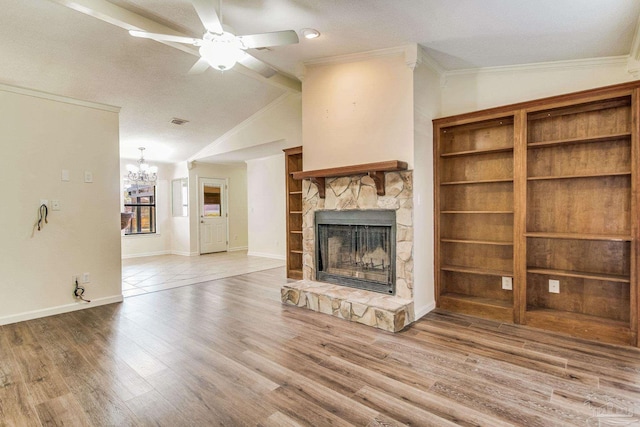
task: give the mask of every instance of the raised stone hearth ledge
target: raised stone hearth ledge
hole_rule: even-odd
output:
[[[383,294],[315,281],[303,280],[284,285],[281,289],[281,300],[285,304],[308,308],[314,311],[332,315],[340,318],[374,327],[391,332],[398,332],[414,321],[414,309],[412,300],[397,297]]]

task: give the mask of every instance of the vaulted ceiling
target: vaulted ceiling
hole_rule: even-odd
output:
[[[135,158],[139,146],[147,146],[146,157],[151,160],[176,161],[185,160],[287,92],[287,86],[257,76],[241,67],[222,73],[211,69],[201,75],[186,75],[197,57],[176,48],[150,40],[131,37],[121,25],[114,25],[112,17],[94,12],[108,10],[127,20],[148,19],[160,26],[192,37],[201,37],[204,29],[189,0],[0,0],[0,82],[121,107],[121,156]],[[418,43],[446,70],[452,70],[564,60],[628,55],[631,51],[640,13],[640,2],[627,0],[306,0],[223,0],[223,20],[240,35],[291,29],[316,28],[322,36],[314,40],[301,39],[299,44],[252,51],[253,55],[281,71],[281,80],[295,84],[299,64],[314,59]],[[189,120],[188,124],[179,127],[169,122],[175,117]]]

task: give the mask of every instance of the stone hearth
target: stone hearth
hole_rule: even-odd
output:
[[[413,295],[413,179],[412,170],[399,172],[386,172],[385,177],[385,195],[379,196],[373,179],[365,175],[358,175],[326,179],[325,198],[320,197],[317,186],[308,179],[303,180],[303,281],[286,284],[282,289],[281,296],[283,303],[303,307],[367,325],[394,332],[399,331],[414,320]],[[396,292],[393,296],[335,285],[316,281],[315,258],[315,235],[314,220],[315,212],[319,210],[370,210],[381,209],[396,210]]]
[[[303,280],[285,285],[281,289],[281,298],[284,303],[301,307],[381,329],[392,332],[397,332],[413,321],[414,311],[412,301],[365,290],[357,290],[347,287],[314,281]]]

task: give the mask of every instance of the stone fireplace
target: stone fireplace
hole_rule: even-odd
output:
[[[325,179],[322,199],[317,184],[306,178],[303,182],[303,280],[282,286],[282,303],[303,307],[367,325],[394,332],[399,331],[414,320],[413,295],[413,178],[412,171],[384,172],[384,194],[380,196],[380,185],[370,176],[362,174]],[[320,218],[320,223],[328,223],[328,229],[319,228],[315,218]],[[354,288],[354,280],[365,285]],[[341,224],[334,223],[346,220],[347,224]],[[342,276],[338,281],[335,276]]]

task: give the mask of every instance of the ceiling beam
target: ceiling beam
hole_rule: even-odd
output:
[[[192,37],[177,31],[157,22],[104,0],[49,0],[51,1],[124,29],[166,34],[187,37]],[[290,92],[301,92],[301,82],[279,73],[267,78],[237,63],[231,70],[265,83],[272,85]],[[200,57],[197,48],[184,44],[167,42],[162,43],[195,56]]]

